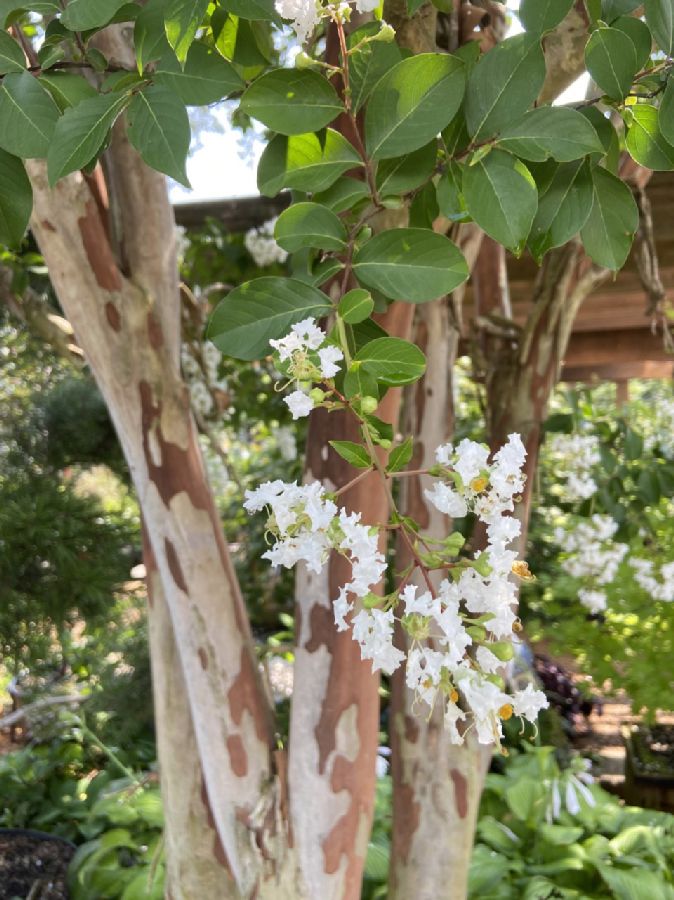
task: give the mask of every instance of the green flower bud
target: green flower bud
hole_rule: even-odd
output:
[[[387,43],[394,42],[396,33],[394,28],[386,22],[382,22],[382,26],[377,34],[371,37],[371,41],[379,41]]]
[[[500,641],[486,645],[488,650],[496,656],[501,662],[508,662],[514,657],[514,651],[512,643],[508,641]]]
[[[316,61],[306,53],[303,51],[296,55],[294,63],[296,69],[304,69],[309,68],[316,65]]]
[[[378,400],[374,397],[370,396],[365,396],[361,398],[360,407],[361,411],[365,414],[369,414],[373,413],[377,408],[378,404]]]
[[[326,396],[325,392],[318,388],[314,388],[310,391],[309,395],[312,400],[314,404],[318,404],[322,403]]]
[[[475,641],[479,642],[483,642],[486,638],[486,629],[479,625],[467,626],[466,631],[471,638]]]
[[[385,601],[385,598],[381,596],[372,593],[368,593],[362,600],[363,607],[366,609],[372,609],[377,608],[383,605]]]

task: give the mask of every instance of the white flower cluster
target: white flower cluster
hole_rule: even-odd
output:
[[[518,435],[513,435],[489,462],[489,449],[469,441],[440,447],[437,452],[439,481],[429,496],[446,506],[437,488],[451,480],[454,492],[487,526],[488,543],[485,552],[449,567],[450,576],[442,581],[437,590],[417,594],[417,588],[408,584],[397,597],[387,599],[371,595],[383,576],[387,565],[378,544],[378,529],[360,523],[360,514],[340,510],[318,482],[301,486],[274,480],[246,493],[245,508],[250,513],[269,508],[267,528],[275,543],[262,555],[276,565],[291,567],[301,560],[313,571],[320,572],[333,549],[352,561],[351,581],[342,587],[333,605],[336,628],[343,632],[351,626],[353,638],[360,644],[362,658],[372,661],[372,668],[391,674],[406,660],[406,682],[420,700],[432,707],[442,696],[446,726],[453,742],[462,744],[466,729],[474,726],[480,743],[498,742],[503,734],[501,722],[514,714],[534,722],[540,710],[548,705],[544,694],[530,685],[511,696],[505,693],[499,671],[512,654],[511,639],[515,624],[516,587],[510,577],[513,572],[526,578],[528,569],[507,546],[520,534],[520,523],[510,515],[524,483],[522,468],[527,453]],[[408,657],[393,644],[397,607],[402,625],[413,640]],[[359,598],[362,608],[347,620]]]
[[[546,820],[550,825],[560,817],[562,810],[562,794],[564,799],[564,805],[568,814],[574,817],[578,815],[582,808],[579,797],[590,807],[594,807],[597,803],[590,789],[595,780],[590,772],[591,762],[585,759],[579,759],[573,763],[571,768],[562,773],[561,778],[553,778],[550,784],[550,799],[546,811]]]
[[[219,378],[219,366],[223,355],[211,341],[206,341],[195,349],[192,345],[184,344],[181,349],[181,366],[190,394],[191,404],[196,413],[207,418],[214,410],[215,405],[213,391],[227,391],[227,385],[225,381]]]
[[[595,614],[606,609],[606,594],[596,587],[610,584],[615,578],[619,567],[628,551],[628,545],[613,541],[618,525],[611,516],[596,514],[589,518],[580,520],[570,529],[558,528],[555,532],[555,539],[564,549],[568,555],[562,562],[562,568],[571,576],[588,581],[592,586],[581,589],[578,594],[579,601]]]
[[[276,217],[258,227],[250,229],[245,235],[244,244],[258,268],[265,268],[277,263],[284,264],[289,254],[279,246],[274,237],[274,231],[276,223]]]
[[[320,0],[276,0],[276,9],[280,16],[287,20],[292,20],[293,27],[301,44],[304,43],[315,28],[321,18],[335,10],[343,11],[348,9],[350,4],[343,2],[324,3]],[[355,9],[362,13],[374,11],[379,5],[380,0],[355,0]]]
[[[287,374],[301,386],[284,399],[295,420],[309,415],[314,406],[314,400],[308,391],[301,388],[302,384],[306,385],[318,380],[330,380],[338,374],[340,368],[338,364],[344,357],[339,347],[326,343],[326,335],[313,318],[308,318],[292,326],[290,333],[280,340],[270,340],[270,344],[278,353],[280,361],[287,364]]]
[[[631,557],[629,561],[630,566],[635,570],[634,576],[635,580],[654,600],[669,603],[674,602],[674,562],[670,562],[663,565],[658,574],[652,560],[635,557]]]
[[[594,435],[570,434],[551,434],[547,442],[556,477],[560,483],[564,482],[564,499],[570,502],[578,502],[593,496],[597,490],[597,485],[592,476],[592,471],[601,461],[599,438]]]
[[[657,405],[655,412],[657,432],[657,442],[664,456],[668,459],[674,459],[674,400],[665,400]]]

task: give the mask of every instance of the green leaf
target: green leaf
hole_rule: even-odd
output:
[[[423,229],[401,228],[385,231],[373,237],[358,250],[353,261],[353,271],[359,281],[391,298],[413,303],[426,302],[448,294],[467,279],[468,271],[465,259],[457,247],[445,236]]]
[[[674,5],[673,0],[644,0],[644,6],[646,22],[656,42],[666,55],[672,56],[674,49]]]
[[[345,294],[339,302],[338,311],[341,318],[348,324],[357,324],[368,319],[374,309],[374,302],[370,292],[363,289],[353,289]]]
[[[273,138],[264,150],[258,166],[257,181],[260,192],[266,196],[274,196],[285,187],[308,192],[318,192],[326,190],[345,172],[362,165],[362,159],[347,139],[334,129],[327,129],[316,134],[312,133],[289,136],[278,135]],[[363,195],[370,195],[365,185]]]
[[[271,62],[273,50],[269,28],[263,22],[251,21],[231,15],[226,18],[223,28],[219,32],[216,42],[216,48],[227,59],[238,65],[245,67],[249,70],[256,70],[260,67],[265,67]],[[253,71],[252,75],[257,75],[257,71]]]
[[[344,177],[339,179],[325,191],[314,194],[314,200],[331,209],[338,214],[347,210],[351,210],[357,203],[370,196],[368,185],[364,181],[350,177]]]
[[[527,112],[522,119],[503,130],[498,143],[503,148],[524,159],[535,161],[542,161],[549,157],[561,162],[571,161],[594,152],[602,152],[603,148],[595,130],[587,119],[577,111],[569,108],[542,106]]]
[[[244,84],[233,66],[218,53],[210,50],[202,43],[196,43],[191,46],[183,68],[171,51],[162,57],[152,77],[158,83],[166,85],[179,95],[185,105],[205,106],[219,101],[235,92],[243,89]]]
[[[573,5],[574,0],[521,0],[518,15],[523,26],[527,32],[540,35],[555,28],[566,16]]]
[[[463,174],[465,167],[450,160],[449,165],[438,181],[436,188],[438,206],[441,213],[452,221],[464,221],[469,218],[462,191]]]
[[[593,203],[594,190],[590,166],[586,161],[576,161],[558,166],[553,177],[544,190],[539,193],[539,203],[528,240],[528,245],[533,255],[539,262],[548,250],[565,244],[578,234],[588,219]]]
[[[244,112],[280,134],[295,135],[320,130],[343,111],[342,104],[333,87],[325,78],[313,71],[304,69],[274,69],[252,83],[242,96],[240,108]]]
[[[659,111],[659,124],[661,132],[665,140],[670,144],[674,141],[674,79],[670,78],[667,83],[665,91],[663,95]]]
[[[222,352],[237,359],[248,360],[256,359],[269,353],[269,340],[284,337],[292,325],[307,317],[319,318],[331,311],[332,307],[327,296],[314,287],[297,280],[279,277],[264,277],[239,285],[221,301],[212,315],[208,328],[208,336]]]
[[[667,142],[660,129],[658,111],[655,107],[645,104],[638,104],[630,108],[632,115],[632,122],[627,132],[626,141],[626,148],[634,160],[644,167],[657,171],[665,171],[674,169],[674,146]]]
[[[522,821],[526,821],[531,814],[535,803],[540,794],[542,787],[540,782],[529,777],[521,777],[505,790],[505,800],[510,810],[516,818]]]
[[[579,841],[583,835],[584,831],[583,827],[567,826],[554,824],[542,823],[538,825],[538,833],[546,842],[555,846],[568,846]]]
[[[594,80],[603,92],[613,99],[622,100],[630,90],[637,69],[636,50],[633,42],[623,31],[608,27],[600,27],[593,32],[585,48],[585,58],[587,69]]]
[[[538,197],[535,183],[528,169],[518,160],[504,151],[494,150],[474,165],[467,167],[463,180],[463,192],[467,208],[471,216],[489,236],[518,255],[522,250],[530,231],[537,208]]]
[[[326,250],[341,250],[345,248],[347,236],[345,227],[335,213],[320,204],[309,202],[300,202],[292,205],[279,216],[275,228],[275,239],[281,247],[291,253],[308,247]]]
[[[439,214],[439,207],[436,192],[436,187],[432,181],[428,181],[414,196],[409,208],[409,223],[410,227],[432,229],[433,225]]]
[[[367,106],[365,122],[365,138],[369,155],[374,159],[398,157],[424,146],[447,126],[459,109],[465,91],[465,72],[463,62],[448,54],[427,53],[413,56],[400,62],[381,78],[372,92]]]
[[[62,112],[86,99],[97,96],[97,92],[83,76],[70,73],[58,72],[43,73],[39,78],[40,82],[49,92]]]
[[[654,872],[642,867],[635,869],[622,869],[595,862],[596,868],[616,900],[667,900],[671,895],[666,882]]]
[[[188,187],[190,186],[185,169],[185,162],[189,148],[191,135],[188,117],[183,102],[165,85],[153,85],[135,95],[129,107],[128,116],[128,136],[131,143],[138,151],[147,165],[168,175]]]
[[[387,337],[376,339],[368,343],[355,355],[354,362],[360,363],[379,382],[387,386],[398,386],[415,382],[424,373],[426,366],[426,358],[420,349],[410,342],[397,338]]]
[[[105,94],[85,99],[75,106],[68,108],[57,123],[47,156],[49,185],[54,186],[58,180],[73,172],[84,168],[98,155],[112,126],[129,101],[129,97],[124,94]]]
[[[61,21],[68,29],[79,32],[99,28],[109,22],[121,7],[127,4],[128,0],[69,0],[68,4],[61,17]],[[31,3],[26,4],[32,8]]]
[[[437,141],[435,137],[429,144],[406,156],[384,160],[377,165],[376,182],[380,196],[395,195],[405,193],[423,184],[433,173],[437,159]]]
[[[351,441],[337,440],[332,440],[328,442],[338,455],[344,459],[351,465],[357,468],[368,468],[373,465],[369,453],[366,448]]]
[[[613,24],[613,20],[618,18],[633,11],[640,6],[643,0],[602,0],[601,7],[601,19],[609,24]]]
[[[27,228],[32,210],[32,190],[31,185],[21,160],[0,149],[0,244],[9,247],[17,247],[21,242]]]
[[[466,96],[466,119],[469,132],[476,141],[488,137],[498,132],[524,113],[538,96],[545,79],[545,60],[538,36],[522,34],[507,39],[483,56],[469,75]]]
[[[26,69],[25,58],[23,51],[17,42],[5,31],[0,31],[0,74],[5,74],[13,72],[21,72]]]
[[[189,50],[198,29],[201,25],[209,5],[209,0],[170,0],[165,13],[165,29],[167,38],[179,61],[183,63],[186,59]]]
[[[0,89],[0,147],[13,155],[23,158],[42,158],[46,156],[59,113],[58,109],[51,96],[31,74],[24,72],[20,74],[9,74],[4,77]]]
[[[355,112],[359,111],[362,106],[381,77],[401,61],[401,54],[398,45],[394,42],[386,43],[369,41],[362,45],[350,55],[350,70],[349,68],[352,107]],[[372,22],[350,34],[348,43],[350,47],[354,47],[366,35],[377,33],[381,26],[379,22]]]
[[[400,471],[406,467],[412,458],[414,446],[413,438],[410,435],[405,441],[393,449],[390,454],[388,464],[386,468],[387,472],[391,473]]]
[[[638,70],[644,67],[650,58],[652,46],[652,37],[649,29],[645,23],[640,19],[630,16],[621,16],[612,23],[612,27],[621,31],[627,35],[632,41],[635,47],[637,67]]]
[[[258,21],[272,21],[278,18],[274,6],[274,0],[221,0],[221,5],[230,12],[242,18]]]
[[[134,29],[134,47],[138,70],[142,74],[146,65],[150,62],[160,59],[169,47],[165,26],[165,14],[168,0],[151,0],[141,10],[135,22]]]
[[[600,167],[595,167],[592,173],[594,192],[592,209],[586,224],[580,234],[586,251],[595,262],[612,270],[620,269],[628,256],[638,224],[638,210],[630,189],[618,178]]]
[[[343,390],[346,397],[350,399],[369,396],[376,399],[380,397],[380,390],[376,379],[361,366],[357,366],[347,371],[344,377]]]

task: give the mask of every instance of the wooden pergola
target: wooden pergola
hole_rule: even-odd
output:
[[[626,399],[628,381],[632,378],[674,378],[674,358],[665,349],[661,332],[654,329],[647,311],[647,300],[633,257],[613,281],[605,284],[585,300],[577,317],[564,362],[562,381],[589,383],[597,381],[611,381],[617,384],[618,400]],[[185,228],[195,228],[211,217],[221,222],[231,232],[240,233],[259,225],[279,214],[290,202],[289,196],[281,195],[273,199],[260,197],[179,204],[175,207],[176,221]],[[674,291],[674,173],[654,173],[647,190],[651,204],[656,247],[664,288]],[[524,323],[538,267],[526,253],[521,259],[508,258],[510,300],[515,323]]]

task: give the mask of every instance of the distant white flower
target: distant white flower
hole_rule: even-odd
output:
[[[274,238],[274,230],[276,222],[275,217],[258,228],[251,229],[245,234],[244,245],[253,258],[256,265],[261,268],[265,268],[277,263],[284,263],[289,255],[279,246]]]
[[[606,594],[600,591],[585,589],[578,590],[578,599],[592,614],[597,614],[606,610],[607,606],[607,601]]]

